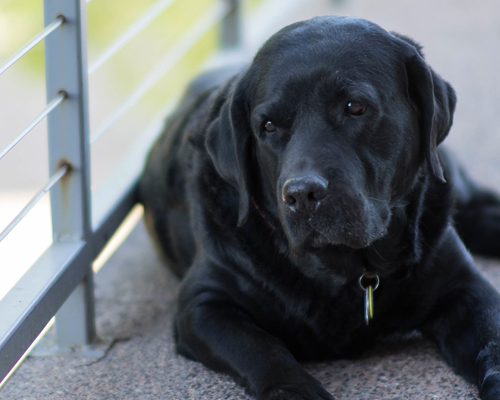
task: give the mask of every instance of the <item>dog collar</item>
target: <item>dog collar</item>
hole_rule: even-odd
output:
[[[364,315],[365,323],[368,327],[370,320],[374,318],[374,306],[373,293],[379,286],[380,280],[377,274],[365,273],[359,277],[358,282],[361,288],[365,293]]]
[[[276,227],[267,219],[265,214],[262,212],[254,198],[253,196],[251,199],[253,204],[255,208],[264,220],[272,230],[276,230]]]

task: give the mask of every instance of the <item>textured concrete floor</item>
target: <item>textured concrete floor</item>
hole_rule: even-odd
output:
[[[226,377],[176,355],[172,335],[172,322],[179,282],[158,262],[141,223],[96,278],[97,322],[99,336],[114,343],[102,359],[81,356],[41,358],[28,358],[0,393],[0,399],[32,400],[53,399],[194,399],[250,399],[243,390]],[[459,99],[455,124],[448,142],[476,179],[500,191],[500,127],[497,116],[500,99],[500,78],[497,70],[500,63],[500,4],[495,0],[483,0],[480,7],[470,0],[425,0],[409,2],[398,0],[348,0],[341,2],[328,2],[302,16],[325,12],[356,15],[371,19],[385,27],[411,36],[424,45],[429,63],[456,88]],[[337,399],[477,399],[477,390],[453,373],[443,361],[433,345],[416,334],[403,338],[388,339],[360,359],[307,365],[307,369],[320,380]],[[500,262],[477,259],[479,266],[496,287],[500,289]]]

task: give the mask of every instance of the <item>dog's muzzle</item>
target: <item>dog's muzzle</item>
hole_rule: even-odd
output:
[[[390,217],[389,208],[381,202],[373,200],[368,196],[356,185],[337,182],[332,186],[330,181],[319,174],[305,174],[286,178],[281,188],[281,203],[278,208],[280,219],[291,248],[297,253],[309,246],[316,248],[332,245],[343,245],[357,249],[369,246],[372,242],[385,234]]]

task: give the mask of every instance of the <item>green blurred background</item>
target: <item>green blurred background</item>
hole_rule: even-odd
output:
[[[174,46],[215,6],[223,0],[177,0],[106,63],[89,76],[89,112],[91,137],[124,102],[165,57]],[[92,191],[106,184],[117,164],[136,144],[139,137],[153,120],[157,119],[180,94],[188,81],[218,47],[220,28],[214,28],[172,68],[115,124],[91,148],[91,182]],[[42,120],[0,163],[0,232],[48,180],[47,140],[46,121]],[[43,41],[0,77],[0,149],[4,148],[46,105],[45,83],[44,46]],[[51,242],[51,233],[49,199],[46,195],[42,200],[0,245],[0,297],[12,285]],[[91,0],[87,5],[88,38],[87,36],[89,66],[136,21],[159,0]],[[43,0],[0,0],[0,66],[10,57],[43,29]],[[261,0],[249,0],[244,3],[244,12],[250,12]]]
[[[218,0],[184,0],[176,2],[160,16],[111,62],[116,72],[115,79],[122,84],[126,84],[130,79],[142,76],[145,71],[133,63],[130,56],[141,58],[143,67],[156,56],[164,54],[174,43],[185,32],[215,4]],[[89,2],[87,9],[88,31],[88,50],[90,63],[101,52],[117,37],[157,0],[121,0],[96,0]],[[0,62],[6,59],[40,31],[43,27],[43,0],[1,0],[0,5]],[[184,60],[180,69],[181,75],[188,75],[216,48],[218,33],[216,28],[193,50],[191,55]],[[42,78],[44,71],[43,43],[27,54],[21,63],[26,72]],[[263,0],[248,0],[245,8],[252,9]],[[150,42],[151,47],[143,45]]]
[[[192,27],[213,7],[222,0],[177,0],[102,67],[89,77],[89,91],[91,136],[122,103],[186,33]],[[163,109],[167,103],[179,95],[189,79],[194,75],[217,47],[220,33],[218,28],[214,28],[184,57],[157,82],[127,115],[117,124],[92,148],[93,184],[98,185],[107,170],[119,157],[149,121]],[[132,24],[158,0],[92,0],[87,5],[88,39],[88,64],[92,65],[98,56],[106,49]],[[0,64],[38,33],[43,27],[43,0],[0,0]],[[4,75],[0,79],[0,120],[7,120],[13,114],[9,110],[12,94],[11,86],[3,90],[1,79],[33,85],[29,97],[35,96],[36,91],[44,90],[44,43],[40,43]],[[24,126],[15,124],[13,133],[0,130],[0,146],[4,145]],[[250,0],[244,3],[245,12],[256,6],[261,0]],[[20,181],[8,180],[10,186],[23,186],[22,176]],[[110,154],[109,143],[116,143]],[[39,111],[44,107],[43,100],[39,105]],[[28,184],[34,183],[32,179],[28,179]],[[31,120],[26,118],[25,125]],[[19,107],[26,106],[20,102]]]

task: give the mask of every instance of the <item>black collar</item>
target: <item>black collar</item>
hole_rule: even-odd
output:
[[[255,208],[268,225],[272,230],[276,230],[276,227],[270,222],[266,216],[259,207],[256,202],[254,198],[252,197],[251,199],[253,204]]]

